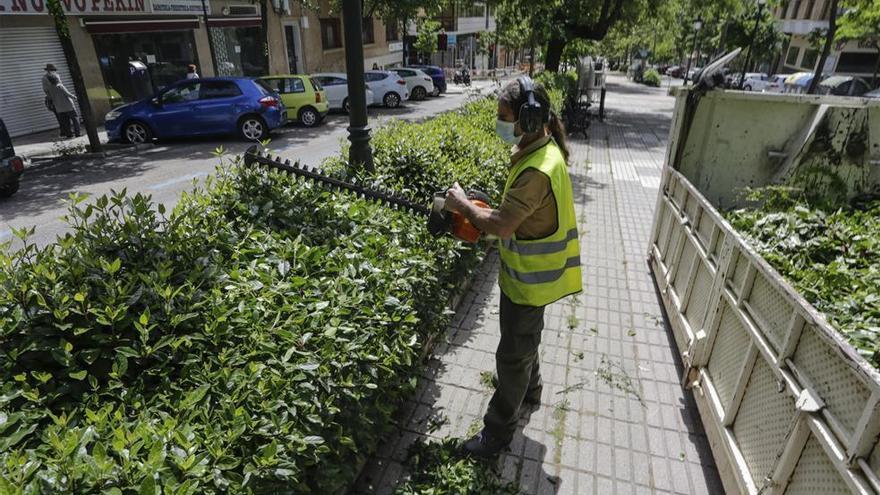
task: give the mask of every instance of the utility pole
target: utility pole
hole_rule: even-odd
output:
[[[102,148],[91,106],[85,86],[82,74],[70,36],[66,16],[60,0],[47,0],[48,10],[53,19],[55,29],[67,63],[73,83],[82,118],[89,142],[89,150],[93,153],[101,152]]]
[[[350,122],[348,129],[351,145],[349,151],[349,165],[361,164],[368,172],[374,172],[372,152],[370,145],[370,129],[368,122],[364,72],[364,61],[362,37],[362,9],[361,0],[342,0],[342,13],[344,28],[344,42],[347,76],[348,96],[350,104],[349,118]]]

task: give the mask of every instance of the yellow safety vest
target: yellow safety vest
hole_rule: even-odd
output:
[[[530,306],[544,306],[569,295],[582,292],[582,278],[580,264],[580,250],[572,188],[564,156],[553,140],[519,161],[510,172],[506,182],[504,192],[505,197],[517,177],[528,168],[534,168],[549,177],[556,204],[558,220],[557,230],[545,238],[533,240],[518,240],[515,235],[507,240],[500,240],[499,247],[501,260],[500,283],[501,290],[514,303]]]

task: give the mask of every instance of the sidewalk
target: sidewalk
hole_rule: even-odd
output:
[[[542,370],[545,385],[541,407],[524,419],[508,453],[499,458],[499,469],[506,480],[518,480],[526,494],[724,494],[692,396],[680,386],[681,369],[646,262],[647,247],[673,104],[665,89],[651,89],[611,76],[609,82],[605,124],[594,122],[589,141],[572,140],[571,170],[580,226],[585,291],[577,298],[570,298],[548,307],[541,348]],[[451,324],[446,343],[439,344],[415,399],[405,406],[400,429],[389,436],[363,472],[355,493],[390,493],[404,476],[408,447],[421,436],[462,438],[481,426],[481,419],[492,392],[486,372],[494,372],[494,351],[498,341],[498,260],[494,255],[482,268]]]

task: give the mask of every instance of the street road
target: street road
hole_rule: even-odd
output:
[[[26,171],[22,177],[21,188],[12,198],[0,202],[0,243],[12,241],[12,249],[22,245],[12,234],[11,229],[34,226],[36,230],[30,241],[41,246],[50,243],[68,228],[62,217],[67,211],[64,201],[73,193],[89,195],[95,197],[125,188],[130,193],[140,192],[151,195],[154,201],[172,208],[182,192],[188,190],[213,172],[220,162],[213,152],[221,145],[228,154],[242,153],[251,144],[234,137],[216,138],[179,140],[159,143],[152,148],[99,160],[80,160],[39,166]],[[338,154],[342,143],[347,137],[348,115],[331,113],[319,127],[309,129],[296,124],[274,131],[270,147],[283,158],[314,166],[326,158]],[[407,102],[399,109],[369,108],[370,124],[375,129],[391,119],[418,120],[461,106],[474,90],[492,91],[491,81],[477,81],[469,92],[450,84],[449,93],[419,102]]]

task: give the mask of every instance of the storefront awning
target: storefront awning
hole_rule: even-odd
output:
[[[197,17],[185,19],[157,19],[98,21],[84,21],[85,27],[88,32],[92,34],[115,33],[145,32],[168,31],[199,29],[199,21]]]
[[[237,17],[233,18],[227,17],[217,17],[219,18],[210,17],[209,21],[211,28],[218,27],[261,27],[260,17]]]

